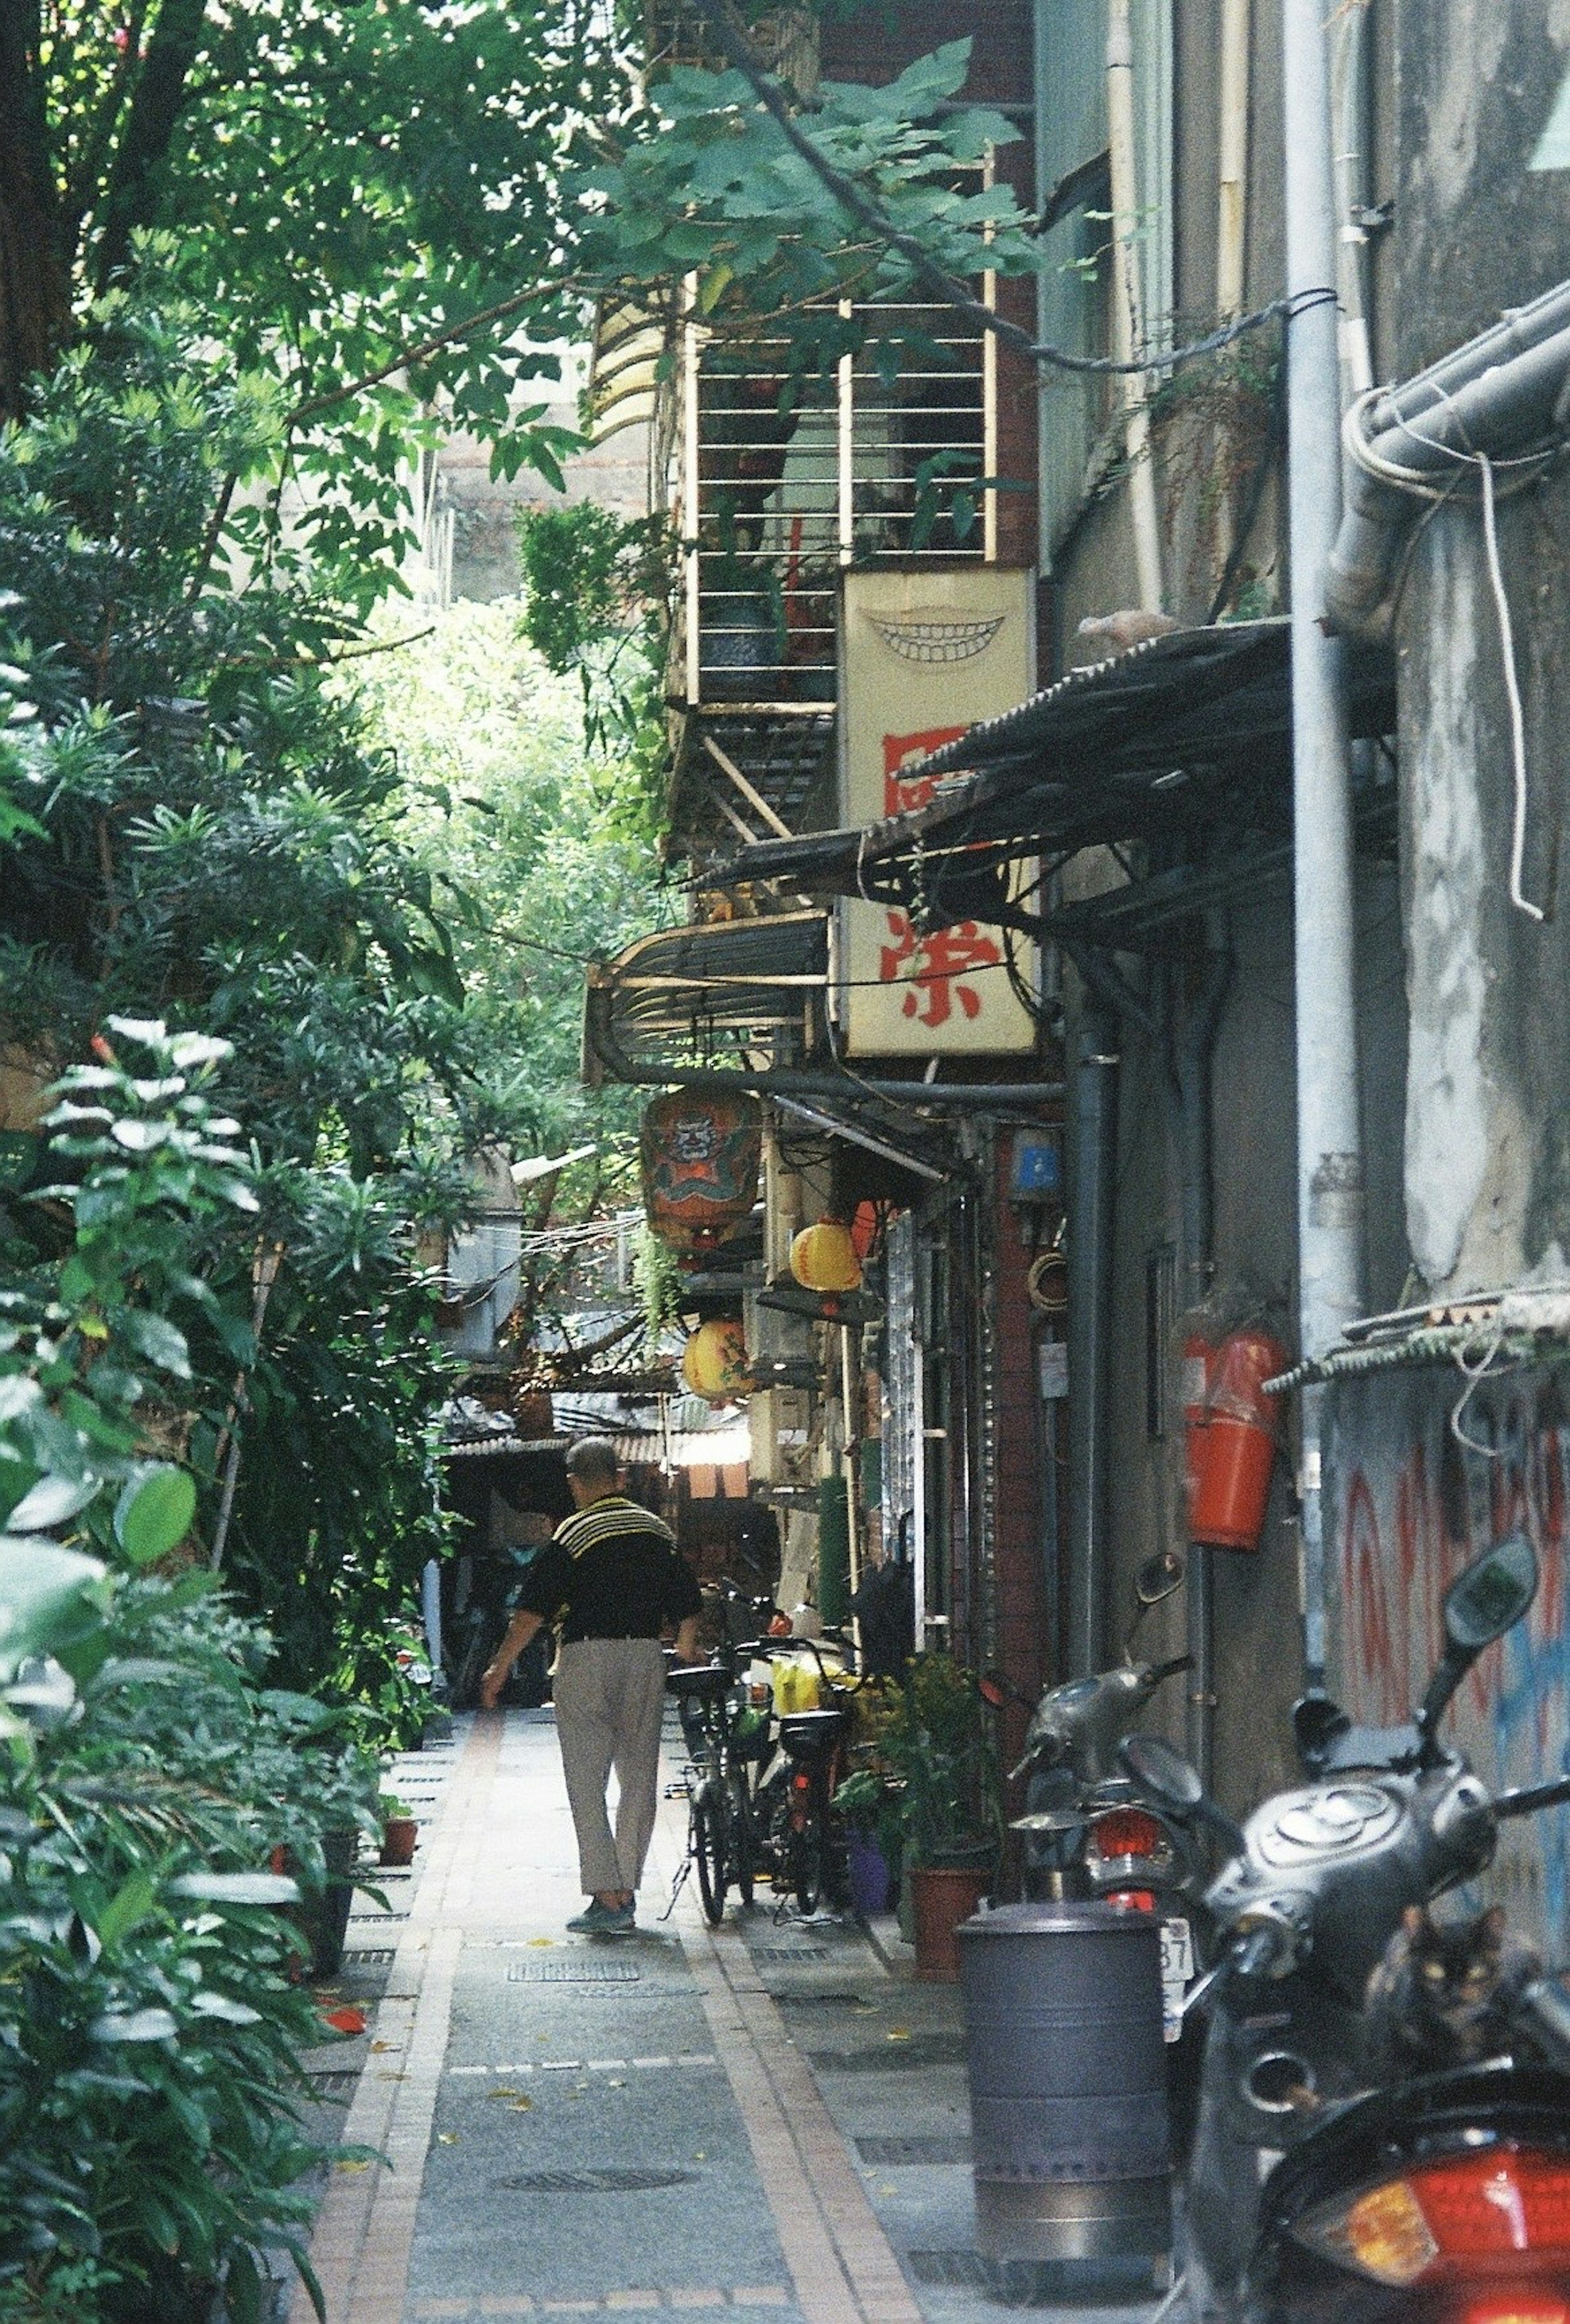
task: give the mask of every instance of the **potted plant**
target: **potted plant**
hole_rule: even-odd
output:
[[[864,1919],[888,1910],[893,1882],[892,1868],[899,1858],[899,1791],[881,1769],[869,1766],[856,1769],[837,1787],[833,1804],[846,1829],[849,1883],[853,1909]]]
[[[393,1795],[383,1794],[380,1803],[383,1816],[379,1860],[383,1867],[405,1867],[412,1864],[418,1836],[418,1821],[407,1805]]]
[[[953,1931],[974,1912],[994,1877],[1002,1828],[998,1771],[983,1700],[974,1676],[943,1653],[913,1656],[901,1686],[890,1691],[875,1723],[878,1756],[898,1785],[898,1813],[903,1872],[909,1879],[913,1906],[917,1978],[926,1981],[957,1982],[958,1962]]]

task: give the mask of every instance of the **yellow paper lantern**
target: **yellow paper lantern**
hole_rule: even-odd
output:
[[[688,1338],[683,1353],[682,1378],[689,1391],[714,1403],[725,1402],[748,1391],[751,1384],[746,1347],[742,1323],[734,1317],[706,1321]]]
[[[800,1231],[792,1240],[790,1255],[790,1270],[796,1281],[805,1288],[821,1295],[854,1291],[862,1282],[862,1269],[848,1227],[827,1217]]]

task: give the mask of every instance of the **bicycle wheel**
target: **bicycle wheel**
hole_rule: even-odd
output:
[[[691,1846],[697,1863],[699,1887],[705,1915],[710,1925],[718,1927],[723,1918],[727,1881],[725,1811],[718,1797],[705,1794],[694,1801],[691,1811]]]
[[[729,1779],[730,1806],[731,1860],[739,1900],[744,1907],[753,1905],[756,1861],[756,1844],[750,1789],[744,1769],[732,1769]]]

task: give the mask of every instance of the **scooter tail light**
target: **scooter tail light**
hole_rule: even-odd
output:
[[[1459,2324],[1570,2324],[1570,2304],[1540,2284],[1526,2284],[1519,2287],[1496,2290],[1469,2303],[1462,2312]]]
[[[1166,1835],[1157,1819],[1141,1809],[1113,1809],[1094,1818],[1091,1829],[1091,1848],[1104,1858],[1152,1857],[1163,1851]]]
[[[1404,2287],[1445,2264],[1464,2273],[1517,2254],[1570,2262],[1570,2155],[1496,2145],[1415,2166],[1408,2172],[1307,2215],[1296,2229],[1300,2239],[1325,2256],[1387,2283]],[[1570,2324],[1570,2318],[1549,2299],[1544,2311],[1548,2324]],[[1480,2310],[1478,2324],[1488,2324],[1487,2314]],[[1513,2311],[1501,2310],[1498,2324]]]

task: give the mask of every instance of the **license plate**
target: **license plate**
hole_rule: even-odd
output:
[[[1160,1927],[1164,2039],[1170,2043],[1178,2040],[1182,2026],[1182,2003],[1196,1969],[1191,1928],[1185,1918],[1176,1915],[1163,1919]]]

